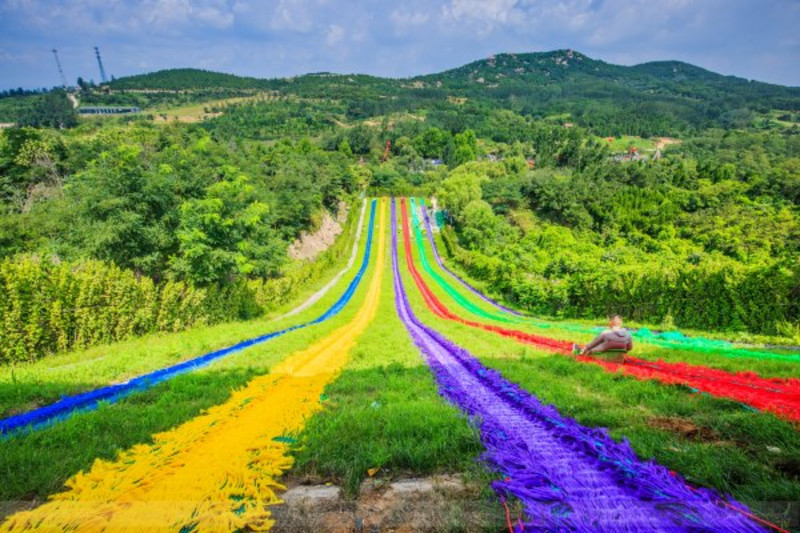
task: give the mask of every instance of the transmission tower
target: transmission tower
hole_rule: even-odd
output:
[[[106,73],[105,72],[98,47],[96,45],[94,48],[99,68],[102,83],[106,83],[107,81]]]
[[[62,87],[67,88],[67,81],[60,62],[58,54],[57,49],[53,48],[52,52],[54,56],[58,70],[62,83]]]

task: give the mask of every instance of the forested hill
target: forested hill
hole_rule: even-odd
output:
[[[702,100],[713,94],[727,93],[730,97],[747,97],[758,96],[771,99],[785,98],[795,105],[800,97],[800,87],[788,87],[760,82],[732,76],[724,76],[690,64],[678,61],[655,61],[632,66],[613,65],[571,50],[559,50],[550,52],[517,54],[501,54],[438,73],[405,79],[390,79],[357,74],[312,73],[290,78],[261,79],[190,68],[169,69],[145,74],[119,78],[109,84],[114,89],[189,89],[236,88],[240,89],[290,87],[309,88],[314,85],[320,88],[344,82],[355,83],[368,87],[399,91],[426,88],[462,89],[476,85],[489,89],[526,85],[533,90],[566,83],[585,90],[585,96],[590,97],[593,85],[610,83],[619,88],[651,93],[669,94]]]
[[[115,79],[110,84],[111,88],[117,90],[172,90],[195,89],[214,89],[218,88],[233,89],[261,89],[266,88],[268,81],[249,77],[242,77],[230,74],[190,68],[177,68]]]
[[[192,69],[173,69],[115,80],[110,86],[115,90],[184,89],[273,90],[285,95],[312,98],[338,99],[347,106],[349,118],[362,119],[398,111],[441,108],[456,98],[463,107],[458,114],[482,113],[488,108],[499,108],[541,118],[564,115],[566,120],[591,128],[601,135],[679,135],[712,127],[734,128],[748,126],[756,118],[773,110],[796,112],[800,109],[800,88],[769,84],[715,73],[677,60],[652,62],[628,67],[606,63],[569,49],[542,53],[502,54],[439,73],[403,79],[392,79],[361,75],[318,73],[289,78],[263,80]]]
[[[452,70],[414,79],[426,83],[442,82],[445,87],[466,89],[477,84],[493,89],[513,88],[519,90],[526,86],[531,91],[541,91],[554,86],[565,86],[564,92],[578,94],[587,97],[601,95],[607,91],[609,95],[623,96],[638,93],[649,95],[671,96],[704,101],[719,97],[735,100],[758,97],[763,103],[769,102],[772,108],[795,104],[800,96],[800,89],[747,80],[733,76],[724,76],[693,65],[677,61],[662,61],[645,63],[629,67],[607,63],[570,50],[560,50],[546,53],[514,54],[502,54],[474,62]]]

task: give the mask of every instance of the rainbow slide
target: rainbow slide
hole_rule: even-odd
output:
[[[701,337],[689,337],[678,331],[671,331],[655,333],[646,328],[631,331],[636,340],[663,347],[686,349],[733,358],[746,358],[787,362],[800,362],[800,355],[769,352],[741,348],[730,342],[721,340],[713,340]],[[419,208],[425,221],[428,239],[437,265],[471,293],[503,312],[519,317],[521,322],[545,329],[553,327],[553,324],[537,320],[534,316],[521,313],[505,306],[481,292],[446,266],[438,250],[433,234],[432,226],[425,205],[424,199],[419,199]],[[600,328],[560,322],[557,327],[563,330],[585,333],[597,332]],[[420,224],[415,206],[415,199],[411,198],[415,232],[419,231]],[[424,269],[440,283],[441,278],[437,276],[425,258],[423,264]],[[497,314],[492,317],[497,319]],[[445,290],[450,291],[442,285]]]
[[[800,380],[765,378],[751,372],[732,373],[699,365],[653,361],[627,356],[622,364],[580,356],[579,361],[600,365],[609,372],[620,372],[638,379],[654,379],[665,384],[681,384],[710,395],[734,400],[750,407],[771,412],[790,420],[800,421]],[[489,331],[539,348],[564,354],[570,353],[572,343],[472,320],[465,319],[453,313],[435,296],[414,265],[410,242],[412,237],[404,198],[401,203],[406,260],[408,268],[429,309],[441,318],[462,323],[468,326]],[[413,231],[421,263],[429,267],[420,231]],[[434,279],[438,282],[442,277],[433,274]],[[460,299],[455,299],[458,304],[465,298],[459,294]]]
[[[691,487],[680,476],[653,462],[639,460],[627,442],[615,443],[604,429],[588,428],[562,415],[552,406],[545,406],[534,396],[508,381],[498,372],[485,367],[471,354],[419,320],[411,309],[398,266],[397,228],[393,202],[392,258],[396,308],[401,320],[436,377],[442,395],[468,414],[478,423],[486,452],[483,459],[503,477],[492,486],[501,497],[514,496],[523,503],[526,522],[517,524],[517,530],[601,532],[606,531],[646,532],[657,531],[717,531],[748,532],[763,531],[742,504],[725,499],[710,490]]]

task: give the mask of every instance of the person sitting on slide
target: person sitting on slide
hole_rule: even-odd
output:
[[[632,337],[629,332],[622,327],[622,318],[616,314],[610,317],[609,322],[609,329],[603,331],[580,351],[580,355],[587,355],[595,353],[600,353],[608,351],[629,351],[633,349]],[[576,354],[580,347],[576,344]]]

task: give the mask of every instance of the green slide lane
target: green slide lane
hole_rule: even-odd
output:
[[[427,258],[424,243],[424,239],[419,228],[420,222],[416,210],[417,203],[413,197],[411,199],[409,207],[412,216],[415,239],[422,266],[425,272],[433,278],[439,286],[463,308],[468,311],[480,317],[505,323],[517,323],[518,319],[490,312],[478,306],[469,300],[446,281],[433,269]]]

